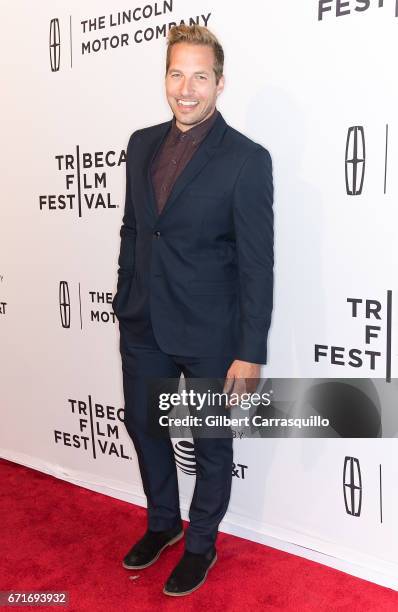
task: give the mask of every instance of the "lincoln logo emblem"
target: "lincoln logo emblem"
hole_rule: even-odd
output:
[[[59,21],[57,18],[53,18],[50,23],[49,47],[50,53],[50,60],[51,70],[54,72],[59,71],[60,65],[60,34]]]
[[[343,484],[344,500],[346,511],[349,515],[356,516],[360,516],[362,501],[362,486],[361,473],[359,461],[357,458],[346,456],[344,461],[343,478]]]
[[[361,195],[364,180],[365,166],[365,145],[364,130],[362,126],[353,126],[348,129],[346,142],[345,163],[345,173],[346,191],[348,195]]]
[[[60,311],[61,323],[63,328],[70,328],[70,300],[68,284],[66,281],[60,281],[59,288],[59,299]]]

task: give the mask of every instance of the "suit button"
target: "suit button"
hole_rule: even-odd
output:
[[[158,230],[154,232],[154,236],[157,238],[159,238],[161,234],[162,233]]]

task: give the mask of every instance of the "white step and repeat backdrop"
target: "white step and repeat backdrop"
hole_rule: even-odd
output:
[[[133,130],[168,120],[171,116],[163,89],[167,29],[176,23],[196,23],[210,27],[224,45],[226,86],[217,106],[228,123],[269,149],[273,158],[275,187],[275,306],[269,342],[269,362],[263,376],[394,378],[397,374],[397,263],[398,129],[398,96],[394,65],[398,49],[398,4],[393,0],[284,0],[253,0],[245,5],[224,0],[173,0],[148,3],[98,0],[3,3],[0,43],[3,69],[1,170],[2,180],[0,266],[1,401],[2,423],[0,438],[1,456],[36,468],[91,489],[144,505],[144,500],[134,451],[123,425],[123,401],[117,325],[110,303],[116,287],[117,256],[125,186],[125,148]],[[317,560],[398,589],[398,450],[395,438],[379,439],[276,439],[236,440],[232,500],[220,529]],[[193,469],[179,470],[182,507],[187,510],[194,482]],[[187,462],[192,448],[186,440]]]

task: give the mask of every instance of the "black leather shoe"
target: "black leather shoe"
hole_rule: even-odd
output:
[[[163,589],[163,593],[173,596],[182,596],[191,593],[201,586],[205,581],[209,570],[215,563],[217,559],[216,549],[214,549],[206,554],[199,554],[190,552],[186,550],[183,556],[169,577]]]
[[[123,567],[127,569],[143,569],[153,564],[159,557],[162,551],[167,547],[179,541],[184,535],[182,525],[178,525],[177,527],[169,530],[161,531],[154,531],[148,530],[142,538],[132,547],[123,560]]]

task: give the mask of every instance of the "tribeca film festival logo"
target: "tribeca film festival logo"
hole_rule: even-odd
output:
[[[328,17],[341,17],[351,15],[357,15],[369,9],[374,9],[387,7],[392,10],[392,14],[396,17],[398,17],[398,0],[318,0],[318,21],[321,21]]]
[[[314,344],[314,358],[317,363],[324,359],[328,360],[331,365],[343,366],[347,365],[354,368],[368,368],[374,371],[377,366],[384,365],[386,382],[391,382],[391,348],[392,340],[391,336],[392,324],[392,291],[388,289],[384,303],[377,299],[351,298],[346,298],[351,318],[356,319],[355,323],[365,323],[361,330],[361,348],[321,344]],[[382,340],[383,330],[385,334],[385,341]]]
[[[181,440],[173,444],[176,466],[184,473],[190,475],[196,475],[196,465],[194,445],[190,440]],[[240,463],[232,463],[232,476],[241,479],[245,479],[246,473],[248,466]]]
[[[365,136],[364,126],[350,126],[347,131],[345,153],[345,185],[347,195],[355,196],[362,195],[365,176],[366,155]],[[387,172],[388,150],[388,124],[386,124],[385,129],[384,158],[383,191],[385,195],[387,191]]]
[[[345,509],[347,514],[356,517],[360,517],[363,503],[363,489],[361,469],[359,459],[351,456],[346,456],[344,459],[343,470],[343,492]],[[383,521],[382,493],[382,467],[380,463],[378,466],[379,470],[379,490],[377,491],[379,504],[379,519],[381,524]]]
[[[6,313],[7,302],[3,300],[2,299],[0,295],[0,315],[5,315]],[[4,275],[0,274],[0,283],[2,284],[4,280]]]
[[[71,328],[72,320],[79,318],[80,325],[80,329],[83,329],[83,310],[84,312],[82,297],[81,286],[80,282],[77,283],[78,287],[76,294],[75,304],[73,310],[71,304],[71,295],[69,283],[66,281],[59,281],[59,309],[61,326],[66,329]],[[85,292],[86,299],[88,303],[86,310],[88,310],[87,316],[90,322],[95,323],[116,323],[116,317],[112,309],[112,305],[113,293],[106,291],[90,290]],[[76,317],[72,316],[75,311]]]
[[[119,166],[126,161],[126,152],[122,149],[119,154],[113,150],[92,152],[80,152],[80,145],[76,145],[76,154],[55,155],[56,169],[64,175],[66,193],[58,194],[47,194],[39,196],[39,208],[41,212],[56,211],[76,211],[79,217],[83,217],[83,212],[90,211],[113,209],[119,208],[119,204],[112,202],[111,193],[108,189],[108,170]]]
[[[166,0],[125,10],[83,19],[78,22],[77,31],[80,38],[74,48],[78,48],[81,56],[87,56],[93,53],[104,52],[156,40],[167,37],[169,31],[173,26],[182,24],[207,26],[210,18],[211,13],[197,15],[173,21],[165,21],[158,23],[150,21],[164,15],[171,15],[174,10],[174,0]],[[49,46],[50,54],[50,67],[52,72],[59,72],[61,64],[61,24],[59,18],[53,18],[50,22]],[[63,56],[67,57],[71,68],[73,67],[73,42],[75,38],[72,26],[72,16],[69,16],[69,31],[63,33],[63,39],[69,47],[63,51]]]
[[[113,456],[122,459],[131,460],[131,456],[126,450],[124,444],[120,440],[120,425],[124,433],[124,409],[112,406],[94,402],[92,396],[88,395],[87,400],[67,399],[68,410],[77,418],[77,434],[54,429],[54,440],[57,444],[91,453],[94,459],[99,455]]]

